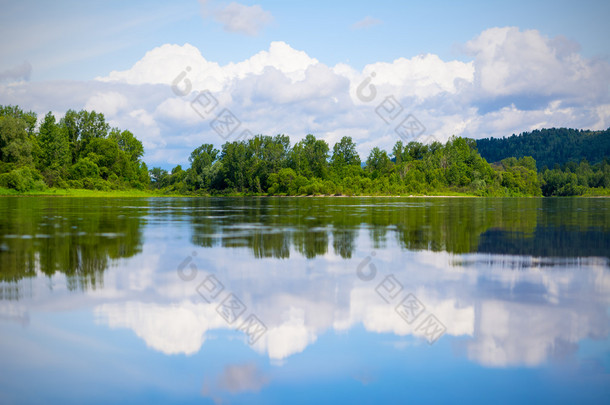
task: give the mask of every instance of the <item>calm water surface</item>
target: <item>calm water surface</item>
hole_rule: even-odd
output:
[[[610,403],[610,199],[314,198],[140,199],[12,198],[0,199],[0,403],[264,403],[278,404],[471,402],[476,403],[550,402],[555,403]]]

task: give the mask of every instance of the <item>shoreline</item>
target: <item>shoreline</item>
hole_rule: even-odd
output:
[[[610,198],[610,195],[586,195],[562,197],[526,196],[482,196],[463,194],[419,195],[342,195],[242,195],[238,194],[218,195],[169,194],[162,194],[149,191],[137,190],[121,190],[107,191],[76,189],[60,190],[54,190],[39,192],[32,191],[26,192],[7,191],[7,189],[0,189],[0,197],[39,197],[98,198],[243,198],[247,197],[256,198],[484,198],[590,198]]]

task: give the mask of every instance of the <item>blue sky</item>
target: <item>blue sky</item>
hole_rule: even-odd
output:
[[[168,3],[159,1],[115,1],[1,2],[0,33],[5,40],[0,45],[0,104],[16,104],[41,114],[52,111],[59,119],[68,108],[103,111],[110,123],[133,132],[145,143],[148,164],[166,166],[187,162],[188,152],[206,141],[219,147],[226,141],[209,126],[214,117],[194,116],[190,103],[202,91],[209,90],[218,101],[219,109],[226,108],[242,123],[236,134],[248,129],[251,133],[288,134],[294,143],[310,132],[332,144],[345,135],[354,137],[364,158],[374,145],[389,149],[399,138],[394,123],[386,124],[374,111],[390,95],[425,128],[424,134],[443,141],[453,134],[473,137],[502,136],[543,127],[558,126],[604,129],[610,126],[610,29],[607,23],[610,4],[602,1],[418,2],[239,1],[231,2],[193,0]],[[378,98],[365,104],[355,96],[356,87],[373,72]],[[169,91],[169,85],[191,63],[189,74],[193,86],[189,95],[180,96]]]

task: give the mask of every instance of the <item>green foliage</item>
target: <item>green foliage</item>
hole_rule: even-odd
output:
[[[115,128],[110,131],[103,114],[83,110],[79,112],[70,109],[58,123],[52,113],[47,113],[37,130],[36,125],[36,114],[22,111],[18,106],[0,106],[0,173],[8,174],[2,178],[11,188],[29,190],[40,186],[39,182],[48,186],[64,188],[73,187],[101,190],[132,188],[145,189],[149,187],[150,179],[147,166],[140,160],[144,153],[142,143],[134,137],[132,133]],[[20,167],[28,170],[14,171]]]
[[[41,175],[34,169],[27,167],[21,167],[0,175],[0,187],[3,187],[13,189],[22,192],[34,190],[39,191],[46,189],[47,187],[43,180]]]
[[[17,107],[0,107],[0,161],[20,165],[27,165],[32,164],[33,160],[32,155],[33,143],[29,119],[33,117],[34,121],[36,116],[31,113],[24,113]]]
[[[543,196],[574,196],[588,194],[606,195],[603,190],[610,188],[610,164],[606,158],[601,162],[592,166],[585,160],[581,161],[578,165],[572,162],[565,164],[562,169],[559,167],[552,170],[547,169],[541,173],[541,185]]]
[[[88,157],[78,159],[78,162],[70,168],[70,178],[74,180],[83,180],[86,178],[94,178],[99,177],[100,171],[98,165],[94,162]],[[85,186],[86,189],[90,187]]]
[[[541,196],[542,192],[536,170],[536,161],[530,156],[517,159],[513,157],[502,160],[500,172],[501,184],[505,189],[508,196]]]
[[[67,168],[71,162],[71,158],[70,147],[66,133],[57,124],[54,115],[49,112],[45,117],[40,127],[39,132],[37,137],[39,149],[38,169],[43,174],[46,183],[50,186],[58,185],[67,176]]]
[[[121,131],[117,128],[113,128],[110,133],[108,137],[109,139],[114,141],[118,146],[120,150],[124,152],[130,161],[134,162],[138,162],[144,153],[144,149],[142,143],[129,131]]]
[[[274,137],[258,135],[248,140],[248,146],[252,151],[249,164],[249,174],[251,187],[256,193],[261,193],[263,189],[269,188],[268,179],[270,174],[275,173],[288,165],[288,156],[290,149],[290,142],[289,137],[282,135],[277,135]]]
[[[153,167],[150,171],[150,178],[151,186],[155,189],[161,189],[169,185],[169,178],[167,170],[157,167]]]
[[[223,145],[221,157],[222,164],[222,171],[221,175],[227,188],[240,192],[247,191],[248,181],[247,175],[249,171],[248,162],[251,156],[252,151],[248,149],[246,142],[228,142]]]
[[[292,195],[297,194],[298,190],[301,186],[303,186],[307,183],[303,181],[304,176],[300,176],[298,186],[296,182],[298,177],[295,171],[291,168],[284,168],[279,171],[276,175],[275,173],[270,176],[269,181],[271,185],[269,188],[269,193],[277,195],[284,195],[288,194]]]
[[[192,152],[189,158],[189,162],[191,163],[191,167],[188,172],[183,172],[181,166],[177,166],[172,172],[173,179],[167,179],[165,186],[182,182],[180,189],[186,190],[186,184],[190,185],[192,189],[202,189],[209,190],[216,174],[214,170],[212,170],[212,166],[216,161],[220,151],[216,149],[210,144],[203,144]]]
[[[309,178],[312,177],[325,178],[327,174],[327,164],[329,148],[328,144],[322,140],[317,140],[314,135],[308,134],[306,137],[295,145],[289,155],[289,166],[297,172]]]
[[[376,177],[387,175],[391,171],[392,167],[392,163],[386,151],[382,150],[375,146],[371,151],[367,159],[366,164],[367,171],[371,174],[372,178],[378,178]]]
[[[331,160],[331,164],[336,168],[342,168],[346,166],[360,166],[361,162],[360,158],[356,150],[356,146],[351,137],[344,136],[338,143],[334,145],[333,152]]]
[[[334,145],[329,159],[329,144],[309,134],[291,148],[289,138],[284,135],[268,136],[258,135],[245,141],[226,142],[218,151],[212,144],[204,144],[194,150],[189,157],[190,167],[184,169],[179,165],[168,171],[158,167],[149,169],[141,159],[145,152],[142,144],[131,132],[109,127],[102,113],[69,110],[58,123],[51,112],[46,115],[37,130],[35,113],[23,111],[17,106],[0,107],[0,186],[21,191],[41,189],[47,186],[96,190],[157,189],[164,193],[221,194],[320,195],[391,195],[463,193],[484,196],[534,196],[603,195],[610,187],[610,165],[599,157],[607,156],[608,131],[595,132],[558,129],[537,131],[503,140],[481,140],[453,137],[445,144],[436,142],[428,145],[416,142],[396,142],[390,155],[384,150],[374,146],[363,167],[352,137],[344,137]],[[536,173],[537,156],[565,161],[564,166]],[[478,152],[479,147],[491,156],[500,156],[508,150],[520,152],[503,158],[492,167]],[[576,163],[570,159],[584,154],[593,158]],[[555,155],[540,151],[545,145],[551,143],[550,149]],[[583,146],[585,141],[599,142],[598,146]],[[521,152],[532,149],[537,153],[520,156]],[[577,151],[558,152],[567,149],[567,144]]]
[[[186,190],[197,193],[236,193],[280,195],[317,195],[321,194],[368,195],[392,195],[462,193],[481,195],[541,195],[533,158],[509,160],[495,170],[478,154],[475,140],[453,137],[444,145],[437,143],[429,145],[411,142],[405,146],[399,140],[394,147],[391,159],[386,151],[376,147],[372,149],[363,168],[351,138],[345,137],[333,147],[333,156],[328,160],[328,144],[310,134],[290,149],[287,137],[280,135],[273,137],[259,135],[247,141],[225,143],[220,154],[211,145],[205,144],[193,151],[190,159],[191,165],[184,176],[181,167],[175,168],[171,175],[161,168],[153,168],[150,173],[153,187],[170,191]]]
[[[520,158],[526,156],[531,156],[537,163],[537,168],[542,171],[546,168],[552,168],[556,164],[563,165],[569,162],[579,162],[584,159],[592,163],[598,163],[610,155],[610,128],[604,131],[593,131],[562,128],[552,128],[526,132],[506,138],[489,138],[477,140],[477,146],[482,156],[489,162],[497,162],[510,157]]]
[[[37,114],[31,111],[26,112],[17,106],[0,106],[0,117],[9,116],[16,118],[24,122],[26,131],[29,136],[33,136],[34,134],[37,121]]]

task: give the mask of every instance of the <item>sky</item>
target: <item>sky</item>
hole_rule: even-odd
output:
[[[332,146],[344,136],[352,136],[363,160],[375,145],[390,151],[397,140],[445,141],[452,135],[472,137],[500,137],[546,127],[568,127],[597,130],[610,128],[610,28],[607,23],[610,3],[602,1],[465,1],[461,2],[441,1],[252,1],[226,2],[214,0],[162,1],[36,1],[0,2],[0,105],[15,104],[44,116],[50,110],[59,120],[68,109],[102,111],[110,125],[129,130],[144,143],[147,165],[170,168],[177,164],[187,166],[190,151],[206,142],[220,148],[224,142],[247,138],[255,134],[289,134],[293,145],[310,132]]]

